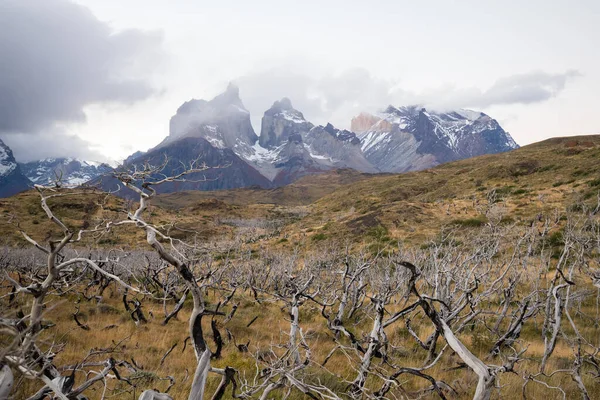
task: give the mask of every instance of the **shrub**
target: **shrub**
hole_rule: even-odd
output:
[[[460,226],[465,227],[480,227],[487,223],[487,219],[483,216],[479,216],[479,217],[463,219],[456,219],[451,222],[451,224]]]
[[[544,172],[552,170],[557,168],[558,167],[554,164],[551,164],[538,168],[537,172]]]
[[[319,233],[312,236],[312,238],[313,241],[321,241],[326,239],[327,237],[327,235],[323,233]]]
[[[500,197],[501,198],[503,198],[507,196],[512,193],[512,191],[514,188],[514,186],[503,186],[505,187],[500,187],[495,189],[496,195]]]
[[[375,240],[383,242],[391,240],[388,236],[388,230],[385,226],[381,225],[378,225],[368,230],[367,235],[375,239]]]
[[[539,167],[539,162],[536,160],[526,160],[513,164],[510,168],[510,174],[514,177],[529,175],[533,173],[538,171]]]
[[[97,309],[99,313],[104,314],[120,314],[120,311],[116,308],[110,305],[103,303],[101,303],[97,305]]]
[[[573,177],[584,177],[589,175],[590,173],[590,171],[588,171],[576,169],[572,174]]]
[[[592,187],[596,187],[600,186],[600,178],[598,178],[587,182],[588,186]]]
[[[519,189],[518,189],[512,192],[512,194],[516,195],[520,195],[529,193],[529,190],[525,189],[521,189],[523,188]]]

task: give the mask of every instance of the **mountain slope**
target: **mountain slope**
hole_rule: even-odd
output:
[[[111,173],[113,169],[109,165],[100,163],[69,158],[49,158],[47,159],[20,164],[22,171],[33,184],[52,185],[58,180],[66,187],[76,187],[94,179],[99,176]]]
[[[386,172],[403,172],[427,168],[443,163],[485,154],[499,153],[518,148],[511,136],[501,128],[497,121],[483,113],[467,110],[461,110],[442,113],[430,112],[419,106],[402,107],[398,108],[390,106],[378,116],[363,113],[352,120],[352,130],[358,133],[361,141],[361,147],[367,159],[380,170]]]
[[[21,168],[16,161],[10,148],[0,139],[0,197],[8,197],[20,192],[27,190],[30,187],[31,183],[22,172]]]
[[[567,212],[573,207],[596,207],[600,190],[600,135],[549,139],[505,153],[480,156],[441,165],[428,170],[383,176],[378,175],[344,186],[315,202],[309,215],[297,223],[288,227],[284,233],[293,242],[308,234],[343,241],[347,239],[359,241],[366,235],[382,233],[382,237],[416,243],[436,237],[443,226],[466,226],[482,224],[495,219],[526,226],[540,214],[548,216]]]
[[[317,246],[323,241],[335,241],[344,246],[349,243],[366,244],[373,242],[378,246],[396,246],[398,241],[422,245],[438,239],[442,228],[468,233],[471,227],[494,221],[514,225],[515,230],[528,228],[541,215],[557,218],[563,213],[588,207],[595,207],[600,191],[600,135],[551,139],[502,154],[486,155],[445,164],[428,170],[399,174],[361,174],[351,171],[330,171],[323,174],[301,178],[292,185],[271,189],[250,188],[209,192],[184,191],[180,193],[160,194],[154,202],[156,221],[179,221],[192,232],[206,232],[207,227],[217,236],[223,229],[235,236],[227,220],[232,218],[267,221],[271,219],[286,222],[278,231],[252,243],[257,246],[288,247],[292,248]],[[31,191],[0,201],[0,212],[15,214],[21,223],[41,236],[54,225],[39,211],[33,216],[29,210],[39,203],[39,197]],[[89,199],[70,197],[60,210],[77,227],[82,223],[71,214],[77,211],[84,214]],[[20,243],[23,239],[11,224],[0,224],[0,233]],[[142,246],[145,239],[141,236],[134,238],[125,235],[117,239],[130,244],[136,240]],[[112,205],[105,210],[119,210],[124,207]],[[66,202],[57,197],[51,204]],[[281,220],[286,214],[294,217]],[[210,220],[200,216],[210,214]],[[94,213],[85,218],[94,219]]]
[[[249,187],[226,190],[208,191],[184,191],[158,195],[154,202],[161,207],[173,209],[180,209],[197,205],[204,201],[213,200],[223,201],[228,204],[238,206],[245,206],[253,204],[270,204],[280,206],[303,206],[308,205],[325,196],[332,193],[342,186],[362,180],[372,178],[372,174],[367,174],[348,169],[329,170],[319,174],[305,176],[288,185],[267,189],[256,187]]]
[[[254,165],[277,186],[288,184],[303,176],[338,168],[350,168],[362,172],[368,172],[373,173],[378,171],[364,157],[360,149],[360,142],[354,133],[337,129],[330,124],[323,126],[316,126],[306,120],[302,112],[294,109],[289,99],[284,98],[274,103],[263,115],[261,126],[261,132],[258,143],[253,146],[253,154],[239,154],[250,163]]]
[[[167,145],[160,146],[127,163],[124,168],[130,168],[134,165],[141,169],[145,163],[155,166],[160,166],[167,160],[161,173],[167,176],[175,176],[191,166],[194,161],[197,165],[204,163],[210,168],[204,171],[187,175],[183,182],[170,182],[156,188],[159,193],[168,193],[186,190],[216,190],[252,186],[268,187],[270,183],[265,177],[238,157],[231,149],[214,147],[209,141],[201,137],[185,137]],[[101,186],[106,190],[115,190],[118,186],[118,181],[114,178],[103,179]],[[123,190],[124,195],[130,193]]]
[[[185,158],[178,159],[181,153],[180,141],[189,138],[205,140],[201,147],[211,146],[214,150],[208,165],[218,166],[233,163],[235,167],[220,175],[222,189],[256,185],[267,187],[287,185],[307,175],[319,174],[334,169],[353,169],[364,173],[401,172],[423,169],[446,162],[488,153],[507,151],[518,146],[496,121],[484,114],[466,110],[444,113],[431,113],[419,107],[390,107],[378,116],[362,114],[351,122],[353,131],[337,129],[330,124],[315,126],[286,98],[276,101],[263,115],[259,137],[251,125],[250,115],[240,98],[238,88],[230,84],[225,92],[208,101],[193,99],[181,105],[170,121],[169,135],[150,152],[161,151],[188,165],[200,155],[187,152]],[[126,164],[139,164],[152,157],[148,154],[127,157]],[[215,184],[195,185],[200,190],[213,190]],[[182,190],[178,185],[170,185],[168,191]]]
[[[318,126],[314,127],[305,135],[304,140],[312,157],[320,160],[321,164],[328,165],[334,168],[349,168],[368,173],[373,173],[380,172],[365,157],[361,149],[361,143],[359,138],[351,131],[338,129],[328,123],[326,126]]]

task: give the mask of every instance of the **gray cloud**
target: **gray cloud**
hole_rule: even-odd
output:
[[[149,81],[150,75],[161,58],[162,35],[158,33],[133,30],[115,32],[106,24],[98,20],[89,9],[66,0],[3,0],[0,4],[0,126],[0,132],[53,136],[56,124],[85,121],[84,109],[87,105],[101,103],[132,103],[146,98],[156,92]]]
[[[16,133],[8,135],[3,135],[2,139],[13,151],[15,158],[20,162],[27,162],[46,158],[71,157],[75,157],[86,160],[105,162],[111,161],[100,153],[92,149],[88,142],[75,135],[68,134],[58,128],[54,128],[40,133]]]
[[[311,95],[310,90],[314,83],[313,79],[307,75],[300,73],[296,73],[290,70],[281,68],[275,68],[268,70],[259,72],[241,77],[235,80],[240,89],[240,96],[245,106],[250,112],[254,128],[259,130],[263,113],[277,100],[286,97],[291,99],[295,108],[302,111],[307,116],[315,117],[323,115],[321,100]]]
[[[463,89],[449,88],[439,88],[421,95],[421,103],[426,104],[434,108],[451,108],[464,107],[485,108],[497,105],[528,104],[544,102],[560,94],[565,88],[568,81],[581,76],[580,72],[573,70],[569,70],[563,73],[554,74],[541,71],[537,71],[500,78],[492,86],[485,90],[474,88]]]
[[[337,74],[328,74],[320,76],[316,74],[309,75],[286,68],[280,67],[247,75],[234,80],[240,89],[240,94],[245,106],[251,113],[254,127],[260,130],[260,121],[264,112],[272,105],[274,101],[286,97],[290,98],[295,108],[302,112],[309,121],[322,124],[331,122],[339,126],[348,125],[353,113],[358,113],[362,111],[374,111],[401,100],[404,92],[393,89],[394,82],[373,77],[366,69],[359,68],[349,69]]]
[[[290,68],[275,68],[269,70],[244,76],[235,80],[240,88],[242,100],[253,116],[253,124],[258,130],[263,112],[276,100],[288,96],[296,108],[304,113],[307,119],[320,124],[331,122],[340,127],[348,128],[352,117],[363,111],[374,112],[382,109],[391,104],[396,106],[418,104],[434,109],[474,108],[483,109],[496,105],[527,104],[543,102],[560,94],[564,89],[568,81],[581,75],[579,72],[572,70],[561,73],[553,74],[540,71],[514,75],[498,79],[492,86],[484,90],[477,88],[458,88],[451,86],[446,86],[424,91],[419,93],[405,90],[396,82],[374,77],[364,68],[349,69],[337,74],[309,75],[294,71]]]
[[[474,105],[484,107],[492,105],[509,104],[526,104],[542,102],[558,95],[565,87],[567,80],[581,76],[579,72],[574,70],[570,70],[564,73],[552,74],[541,71],[532,72],[524,74],[514,75],[497,80],[495,84],[481,94],[480,100],[474,99]]]

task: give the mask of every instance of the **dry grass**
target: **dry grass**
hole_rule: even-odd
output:
[[[374,251],[393,246],[399,241],[406,245],[423,246],[438,237],[441,228],[451,226],[466,237],[481,223],[499,214],[505,224],[528,225],[539,214],[550,215],[555,209],[565,211],[574,204],[591,203],[600,188],[600,136],[554,139],[504,154],[479,157],[445,165],[426,171],[401,175],[369,177],[361,174],[334,177],[323,175],[277,191],[245,190],[216,193],[188,193],[161,197],[159,203],[168,208],[154,207],[148,210],[148,221],[158,224],[173,224],[186,230],[179,233],[183,239],[195,236],[207,241],[233,241],[244,231],[242,244],[249,249],[266,248],[273,252],[300,248],[303,255],[330,242],[351,242]],[[176,400],[185,398],[191,382],[195,361],[191,347],[181,352],[187,332],[188,307],[166,326],[161,325],[162,303],[144,301],[144,312],[154,314],[147,325],[136,327],[122,307],[120,290],[111,285],[102,307],[86,301],[81,303],[81,319],[92,328],[87,332],[77,327],[72,317],[76,295],[49,299],[60,302],[46,314],[57,325],[45,333],[45,342],[59,344],[56,365],[69,365],[80,361],[91,348],[116,348],[115,359],[135,360],[148,373],[137,376],[139,389],[156,388],[164,390],[169,382],[157,378],[172,375],[177,383],[170,392]],[[235,336],[238,343],[250,341],[250,351],[264,351],[270,343],[285,342],[288,329],[287,314],[280,303],[257,303],[243,295],[235,318],[226,326]],[[9,245],[21,246],[25,243],[16,231],[14,221],[38,240],[43,240],[55,233],[39,206],[39,196],[33,191],[0,201],[0,231]],[[102,208],[96,204],[105,197],[94,192],[78,197],[53,199],[50,205],[67,224],[77,229],[103,219],[123,218],[126,205],[122,199],[111,197]],[[523,375],[537,372],[544,345],[540,333],[542,321],[529,321],[521,336],[530,358],[518,364],[518,375],[502,374],[497,398],[521,397]],[[335,345],[317,308],[303,308],[300,322],[316,362],[321,362]],[[430,371],[433,376],[452,385],[461,399],[472,396],[476,380],[475,375],[466,369],[451,370],[460,360],[448,352],[441,362]],[[346,387],[339,376],[350,380],[354,377],[355,356],[347,357],[338,352],[327,364],[333,376],[315,366],[310,367],[311,379],[320,379],[341,391]],[[387,332],[403,365],[420,366],[426,357],[399,322]],[[216,367],[232,366],[251,378],[255,371],[255,361],[248,353],[240,353],[228,342],[221,359],[213,362]],[[116,235],[98,238],[89,245],[136,247],[145,246],[142,232],[128,228],[119,230]],[[465,332],[460,337],[478,355],[484,357],[493,343],[488,331],[481,323]],[[582,311],[596,317],[596,323],[574,316],[582,333],[599,345],[598,310],[595,297],[591,296],[582,303]],[[560,339],[548,369],[571,368],[572,350]],[[570,398],[580,398],[573,381],[563,373],[546,381],[564,389]],[[559,398],[557,391],[532,383],[527,386],[527,398]],[[24,398],[39,388],[39,382],[24,381],[18,388],[17,398]],[[584,369],[584,379],[592,398],[600,398],[600,386]],[[422,339],[432,331],[432,325],[417,318],[412,325]],[[351,323],[356,332],[369,332],[370,318],[362,315]],[[407,378],[401,381],[405,390],[417,390],[426,386],[425,381]],[[235,221],[280,221],[276,227],[242,226]],[[161,367],[160,359],[174,343],[179,344]],[[19,308],[27,309],[27,303],[18,303],[1,315],[13,313]],[[88,394],[92,400],[100,397],[101,383]],[[108,386],[130,389],[127,385],[109,379]],[[219,377],[210,377],[209,392],[216,387]],[[497,202],[489,207],[488,198],[494,190]],[[111,398],[132,399],[132,393],[123,393]],[[255,316],[260,318],[249,328],[245,327]],[[297,392],[289,398],[302,398]],[[327,188],[328,179],[333,179],[333,184]],[[208,317],[205,330],[209,332]]]
[[[80,320],[90,326],[89,332],[77,327],[72,317],[76,295],[61,297],[56,307],[47,312],[46,318],[57,324],[44,335],[44,344],[52,343],[59,352],[55,360],[56,365],[71,365],[81,361],[90,349],[112,348],[112,357],[130,361],[134,359],[145,371],[129,377],[138,385],[137,394],[148,388],[166,389],[169,381],[158,379],[171,375],[177,382],[170,393],[176,400],[186,398],[192,380],[185,377],[193,374],[196,359],[190,346],[182,353],[184,340],[187,336],[189,309],[184,307],[177,320],[173,320],[166,326],[162,326],[162,304],[158,302],[144,301],[144,314],[154,314],[147,324],[136,326],[124,310],[119,289],[111,285],[105,294],[105,301],[99,305],[85,301],[81,303]],[[255,353],[268,350],[270,345],[287,341],[286,333],[289,329],[286,310],[278,302],[257,304],[253,299],[243,294],[235,300],[240,306],[234,319],[220,329],[225,337],[224,328],[230,329],[239,344],[250,341],[250,350]],[[333,376],[315,365],[323,361],[334,345],[320,310],[309,304],[301,309],[300,322],[316,364],[309,368],[309,379],[320,379],[329,386],[343,392],[347,386],[340,377],[351,380],[355,377],[356,356],[350,353],[349,358],[339,351],[326,365]],[[519,398],[524,380],[520,377],[537,372],[544,346],[541,337],[542,316],[533,321],[529,321],[521,336],[522,346],[528,346],[527,359],[517,365],[518,375],[502,374],[499,378],[500,388],[497,394],[500,398]],[[475,374],[465,369],[453,369],[461,361],[448,350],[438,365],[428,371],[431,375],[452,385],[459,394],[453,398],[467,399],[472,396],[476,380]],[[401,320],[387,329],[390,342],[394,344],[393,356],[398,364],[409,366],[421,366],[425,361],[425,353],[408,334]],[[254,359],[247,353],[240,353],[229,341],[224,348],[222,359],[212,361],[214,367],[232,366],[248,377],[252,377],[256,370]],[[478,356],[485,358],[494,341],[483,325],[479,324],[472,331],[468,329],[459,337]],[[549,365],[549,370],[572,368],[573,352],[564,341],[560,340]],[[559,386],[568,393],[568,398],[580,398],[575,386],[568,376],[561,374],[545,381]],[[527,389],[528,398],[558,398],[558,392],[530,382]],[[593,345],[600,346],[599,328],[575,316],[583,335],[593,339]],[[361,314],[348,323],[354,331],[366,334],[370,329],[371,319]],[[40,382],[24,380],[18,387],[16,398],[25,398],[40,387]],[[412,326],[422,339],[432,332],[432,325],[421,318],[414,318]],[[133,399],[131,386],[108,379],[109,388],[128,391],[110,398],[121,399]],[[600,398],[600,384],[585,372],[589,369],[584,368],[584,380],[592,398]],[[416,391],[428,386],[425,381],[407,377],[402,382],[404,391]],[[595,299],[591,297],[582,304],[582,311],[589,315],[599,315]],[[99,382],[88,394],[91,399],[99,399],[103,386]],[[175,342],[179,343],[161,367],[160,359]],[[214,390],[219,380],[217,376],[209,378],[209,391]],[[205,332],[210,332],[209,318],[205,318]],[[27,309],[27,304],[17,303],[14,308]],[[247,323],[257,316],[257,321],[248,328]],[[303,398],[298,392],[289,398]],[[105,359],[108,355],[100,355],[97,359]],[[445,343],[440,340],[438,349]],[[373,386],[374,379],[368,381]],[[389,308],[393,311],[399,306]],[[84,377],[78,374],[78,380]]]
[[[416,244],[428,239],[443,226],[459,221],[480,217],[482,208],[493,190],[496,199],[512,222],[527,224],[540,213],[547,214],[554,210],[565,211],[567,207],[580,202],[593,203],[600,188],[600,135],[567,138],[556,138],[524,147],[507,153],[483,156],[446,164],[425,171],[389,176],[377,176],[343,187],[317,201],[308,217],[288,227],[285,233],[297,240],[319,233],[347,240],[362,241],[365,233],[377,226],[384,226],[391,238]]]
[[[273,190],[266,190],[253,188],[213,192],[183,192],[159,196],[147,214],[149,221],[158,224],[173,224],[181,229],[177,237],[229,241],[239,236],[240,230],[226,222],[237,219],[278,222],[278,229],[249,229],[242,240],[254,243],[256,248],[268,246],[274,249],[288,249],[299,247],[308,250],[332,240],[341,243],[352,242],[358,245],[375,244],[380,247],[400,241],[418,245],[431,238],[444,226],[456,226],[469,230],[469,221],[485,218],[486,206],[491,193],[497,202],[498,210],[506,216],[505,223],[528,224],[540,214],[547,215],[555,210],[562,211],[581,203],[593,203],[600,188],[600,135],[552,139],[506,153],[478,157],[442,165],[426,171],[393,175],[372,175],[341,171],[306,177],[291,185]],[[38,239],[44,239],[54,227],[45,219],[36,192],[27,192],[0,202],[0,232],[11,245],[23,245],[24,241],[8,221],[19,221],[24,229]],[[52,200],[59,214],[76,229],[104,218],[124,218],[125,202],[113,197],[103,209],[91,207],[99,195],[88,195],[83,197]],[[135,230],[125,231],[104,245],[143,246],[143,235]]]

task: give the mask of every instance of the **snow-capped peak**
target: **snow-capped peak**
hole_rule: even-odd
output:
[[[294,109],[290,99],[286,98],[282,98],[281,100],[275,101],[271,108],[265,112],[265,116],[266,114],[275,118],[280,117],[288,121],[295,123],[306,123],[304,116],[300,111]]]
[[[17,165],[15,160],[9,147],[7,146],[0,140],[0,176],[5,176],[9,174],[16,169]]]
[[[50,158],[21,164],[21,168],[29,180],[36,184],[53,185],[58,179],[64,187],[74,187],[79,186],[101,175],[112,172],[112,168],[107,164],[95,161],[83,160],[71,157],[65,157],[63,158]]]

